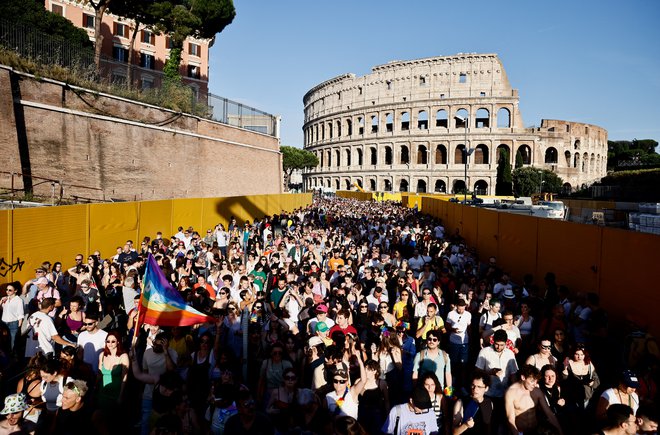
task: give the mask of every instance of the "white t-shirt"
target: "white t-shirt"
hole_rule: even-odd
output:
[[[456,344],[466,344],[469,342],[467,331],[471,323],[471,313],[466,310],[461,315],[455,310],[451,310],[447,316],[447,324],[453,328],[457,328],[458,332],[451,332],[449,338],[450,342]]]
[[[107,332],[99,328],[94,334],[87,331],[84,331],[79,334],[77,342],[78,346],[83,349],[83,361],[91,365],[94,373],[98,372],[99,360],[99,356],[105,346],[105,341],[107,336]]]
[[[479,353],[475,366],[479,369],[487,372],[495,368],[501,369],[501,375],[490,375],[491,383],[487,395],[490,397],[504,397],[505,391],[509,384],[510,377],[518,371],[518,367],[515,358],[515,354],[506,347],[501,353],[496,352],[491,345],[482,349]]]
[[[350,389],[347,388],[347,394],[345,394],[343,403],[341,406],[339,411],[336,411],[337,405],[338,396],[336,392],[332,391],[326,395],[326,399],[329,411],[331,415],[336,416],[349,416],[358,419],[358,402],[355,400],[350,392]]]
[[[28,334],[28,339],[26,345],[26,349],[25,356],[28,358],[34,356],[39,350],[45,354],[50,353],[54,351],[52,337],[58,334],[53,321],[50,316],[38,310],[29,317],[28,322],[32,329]]]
[[[426,435],[430,434],[439,430],[434,412],[430,409],[420,414],[417,414],[411,410],[408,403],[394,406],[390,411],[387,419],[382,428],[383,432],[388,434],[401,435],[413,434]],[[397,433],[394,432],[398,416],[399,419]]]
[[[24,309],[23,300],[17,296],[13,296],[12,298],[8,298],[5,303],[2,304],[2,315],[1,320],[6,323],[16,321],[23,319],[24,315]]]

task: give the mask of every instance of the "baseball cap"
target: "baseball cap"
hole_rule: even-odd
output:
[[[311,337],[308,341],[308,347],[313,347],[323,344],[323,340],[319,337],[317,336],[313,336],[315,337]]]
[[[622,375],[622,383],[628,387],[631,388],[639,388],[640,384],[637,376],[633,371],[629,370],[625,370]]]
[[[44,277],[39,277],[35,282],[35,284],[39,285],[40,284],[48,284],[48,279]]]
[[[328,307],[324,304],[320,304],[316,307],[316,311],[318,312],[327,313],[328,311]]]
[[[421,387],[414,387],[411,397],[414,406],[420,409],[428,409],[432,407],[432,405],[429,394],[427,390]]]
[[[328,325],[324,322],[317,322],[317,323],[315,326],[315,330],[318,332],[325,332],[329,330],[329,329]]]

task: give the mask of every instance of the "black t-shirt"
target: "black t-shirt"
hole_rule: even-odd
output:
[[[90,433],[91,421],[91,411],[89,407],[85,405],[79,410],[74,412],[60,409],[57,414],[56,419],[55,429],[53,433],[57,435],[84,435]]]
[[[257,413],[252,424],[249,429],[245,428],[242,423],[239,415],[234,415],[228,419],[225,425],[224,433],[229,434],[254,435],[270,435],[274,434],[273,424],[266,416],[260,413]]]

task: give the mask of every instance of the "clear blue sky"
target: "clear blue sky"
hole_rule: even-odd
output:
[[[391,61],[450,55],[462,52],[497,53],[502,61],[512,86],[519,90],[521,111],[526,126],[539,125],[543,117],[595,124],[608,130],[610,140],[653,139],[660,142],[660,0],[558,0],[550,2],[515,0],[455,2],[439,0],[410,1],[372,0],[234,0],[237,15],[233,22],[218,36],[210,54],[210,92],[282,117],[281,143],[302,148],[303,95],[315,85],[343,73],[368,74],[372,67]]]

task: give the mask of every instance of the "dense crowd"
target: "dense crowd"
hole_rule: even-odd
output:
[[[658,345],[640,320],[631,318],[620,347],[613,343],[607,314],[599,305],[598,295],[564,287],[550,270],[541,280],[529,274],[517,284],[493,257],[479,259],[475,248],[467,245],[458,231],[448,234],[439,220],[391,202],[366,202],[337,198],[316,198],[310,207],[250,222],[232,222],[202,230],[180,227],[175,235],[147,237],[136,247],[130,239],[112,255],[77,255],[71,264],[44,262],[30,281],[3,284],[0,364],[4,397],[0,433],[88,434],[93,433],[188,434],[453,434],[632,434],[657,432],[657,382]],[[191,307],[211,316],[212,321],[188,327],[139,326],[137,305],[147,257],[151,254],[171,284]]]

